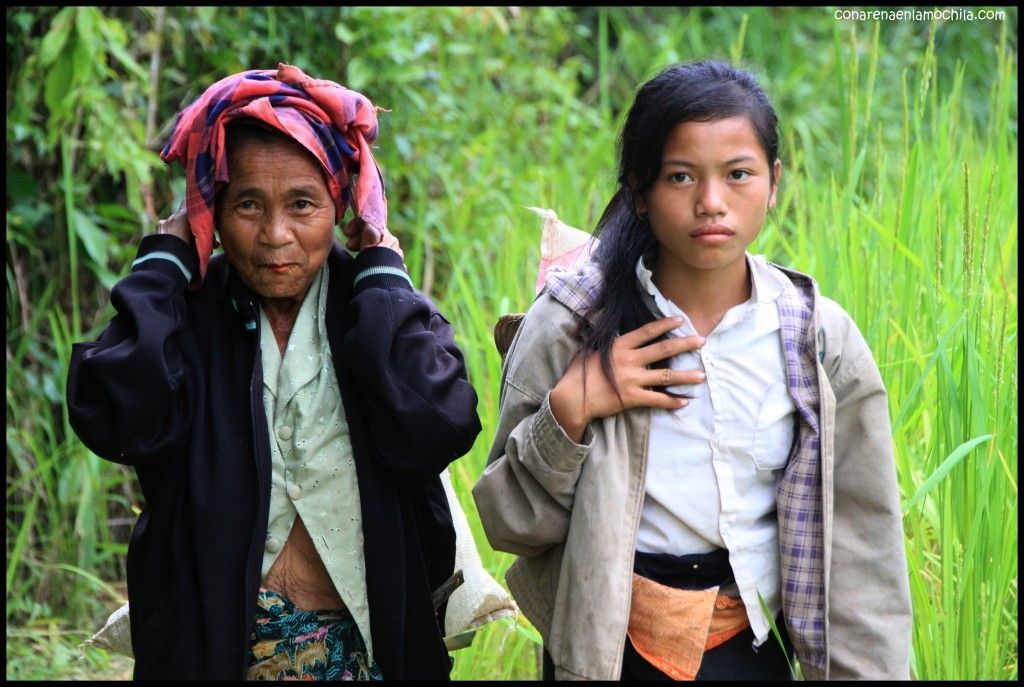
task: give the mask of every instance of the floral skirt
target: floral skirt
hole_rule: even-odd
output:
[[[252,680],[383,680],[382,675],[376,664],[369,662],[365,645],[354,619],[347,612],[331,611],[299,611],[289,599],[278,593],[261,587],[257,601],[255,630],[252,634],[247,679]]]

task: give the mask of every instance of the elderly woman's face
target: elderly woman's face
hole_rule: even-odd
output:
[[[217,225],[225,254],[246,284],[264,299],[302,299],[330,252],[335,221],[335,207],[317,161],[300,144],[280,139],[268,141],[243,140],[232,150],[228,160],[229,182],[219,200]]]

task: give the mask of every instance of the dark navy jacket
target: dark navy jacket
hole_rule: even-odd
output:
[[[146,502],[128,545],[127,574],[136,679],[244,679],[259,583],[270,501],[271,454],[263,400],[257,300],[222,254],[211,259],[201,290],[189,292],[183,271],[172,260],[152,258],[137,262],[110,294],[117,313],[96,342],[74,344],[67,389],[71,425],[87,447],[103,458],[134,467]],[[383,273],[363,278],[353,287],[354,276],[371,267],[403,267],[398,254],[385,248],[367,249],[353,259],[336,244],[329,257],[328,337],[348,424],[360,491],[369,611],[374,657],[386,679],[449,679],[450,664],[430,595],[454,571],[455,535],[439,472],[470,449],[481,428],[473,390],[451,328],[429,300],[397,275]],[[173,235],[143,237],[138,256],[169,252],[195,275],[199,267],[195,251]]]

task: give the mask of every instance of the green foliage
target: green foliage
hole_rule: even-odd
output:
[[[7,631],[7,679],[17,679],[29,676],[36,680],[131,680],[134,662],[129,658],[109,653],[102,649],[81,645],[89,633],[60,630],[61,621],[55,618],[37,620],[30,626]]]
[[[1013,679],[1017,678],[1017,219],[1017,10],[1007,7],[1005,21],[838,21],[824,8],[287,7],[7,8],[7,571],[8,677],[70,677],[125,669],[91,648],[80,659],[72,648],[122,601],[123,559],[141,497],[131,471],[101,460],[83,447],[68,426],[63,396],[71,343],[93,338],[110,318],[109,289],[127,269],[140,237],[181,201],[181,169],[169,169],[157,158],[178,112],[217,79],[244,69],[294,63],[311,75],[343,82],[385,108],[375,151],[387,184],[392,229],[401,239],[414,280],[452,321],[478,395],[483,431],[471,452],[452,466],[452,478],[485,564],[499,581],[514,557],[489,549],[469,490],[482,470],[496,425],[501,365],[490,335],[500,314],[529,308],[541,222],[523,206],[552,207],[568,223],[590,230],[615,186],[615,135],[637,85],[667,63],[713,57],[738,61],[761,77],[780,115],[784,171],[779,205],[751,250],[817,277],[822,291],[852,313],[879,363],[889,396],[915,614],[913,668],[917,679]],[[455,678],[533,678],[539,674],[538,633],[523,617],[487,625],[456,657]]]

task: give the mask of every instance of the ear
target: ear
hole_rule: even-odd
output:
[[[629,201],[633,207],[634,213],[638,216],[642,215],[647,212],[647,206],[643,193],[636,191],[637,185],[636,179],[633,174],[629,174],[626,180],[628,185],[625,189],[629,195]]]
[[[779,184],[782,174],[782,164],[780,160],[776,159],[773,165],[774,179],[774,183],[771,190],[768,202],[768,207],[771,209],[775,207],[777,202],[777,195]]]
[[[637,216],[644,216],[648,211],[647,205],[643,193],[632,193],[632,200],[635,212]]]

